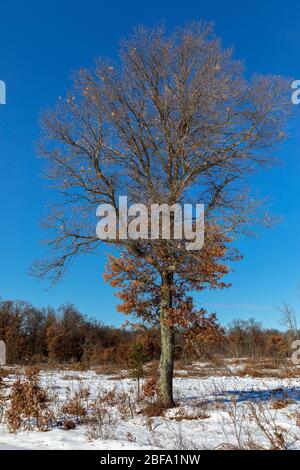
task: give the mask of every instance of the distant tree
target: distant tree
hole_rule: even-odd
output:
[[[292,343],[298,336],[298,330],[296,313],[294,309],[290,306],[288,304],[284,303],[280,309],[281,313],[281,317],[280,324],[286,328],[287,329],[287,333],[289,346],[291,348]]]
[[[47,352],[48,358],[50,362],[58,362],[62,361],[65,355],[63,349],[62,351],[62,347],[63,331],[60,322],[55,313],[56,312],[50,312],[47,317],[45,329],[45,333],[47,345]]]
[[[119,63],[99,59],[94,71],[82,70],[75,76],[74,85],[65,99],[60,100],[55,110],[45,113],[43,121],[44,136],[40,151],[48,163],[48,176],[60,193],[61,197],[46,225],[54,236],[49,242],[56,254],[38,265],[39,276],[54,273],[55,278],[59,278],[76,255],[95,252],[101,242],[96,236],[94,214],[99,203],[109,203],[119,212],[118,195],[128,195],[128,204],[143,203],[148,207],[151,203],[171,205],[184,202],[205,204],[205,248],[200,251],[188,251],[184,240],[107,240],[140,262],[154,275],[157,288],[157,312],[161,333],[161,356],[158,389],[158,400],[164,407],[173,406],[172,383],[174,355],[174,331],[173,316],[177,319],[181,310],[174,307],[183,292],[175,293],[178,284],[192,286],[198,289],[223,286],[221,279],[228,271],[227,261],[236,255],[229,250],[233,234],[244,232],[260,219],[264,219],[247,185],[247,177],[257,167],[270,164],[274,145],[285,137],[284,128],[285,115],[290,105],[289,88],[283,78],[271,76],[255,76],[249,80],[245,78],[241,64],[232,58],[232,52],[223,48],[219,39],[214,34],[210,25],[190,23],[168,35],[162,26],[151,29],[140,27],[122,44]],[[191,299],[185,299],[184,308]]]
[[[246,353],[246,321],[239,319],[234,319],[230,324],[228,328],[227,335],[229,341],[229,345],[230,351],[233,356],[238,358],[242,356],[242,355]]]
[[[282,358],[286,357],[288,351],[288,347],[286,342],[284,338],[280,335],[278,334],[274,334],[270,336],[269,336],[266,343],[266,349],[268,354],[272,357],[273,357],[277,364]]]
[[[34,307],[28,303],[24,303],[22,310],[22,332],[24,336],[26,344],[24,350],[24,354],[27,359],[29,358],[32,359],[33,357],[40,358],[41,361],[43,357],[45,357],[47,348],[46,343],[45,329],[46,317],[46,313],[43,309],[39,309]]]
[[[254,318],[249,318],[246,324],[247,347],[247,355],[250,355],[251,357],[258,356],[261,352],[261,343],[262,335],[261,328],[261,323],[257,322]]]

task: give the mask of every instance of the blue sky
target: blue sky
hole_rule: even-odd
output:
[[[191,18],[213,21],[226,46],[234,46],[235,56],[243,60],[248,72],[280,74],[300,80],[299,46],[300,42],[300,2],[296,1],[208,1],[120,1],[106,2],[97,0],[71,1],[63,0],[27,1],[3,0],[0,7],[0,80],[5,80],[7,87],[7,104],[0,107],[0,154],[1,162],[0,185],[0,296],[4,298],[25,299],[39,306],[58,305],[66,301],[74,302],[84,313],[110,324],[121,324],[124,318],[115,311],[116,300],[110,287],[103,282],[102,275],[105,258],[104,252],[77,260],[68,275],[53,289],[44,282],[38,281],[27,274],[33,260],[43,255],[44,248],[39,241],[46,237],[39,225],[46,204],[53,196],[41,178],[42,163],[35,155],[34,143],[39,137],[38,117],[42,109],[53,105],[69,84],[71,72],[81,67],[91,65],[98,55],[115,56],[119,39],[129,33],[134,25],[141,23],[150,25],[164,19],[169,29]],[[300,116],[299,111],[290,130],[291,138],[280,149],[278,154],[282,162],[281,166],[258,176],[254,180],[255,187],[271,197],[271,210],[284,218],[275,229],[261,231],[258,238],[240,240],[238,244],[245,259],[234,266],[235,271],[230,277],[233,287],[225,291],[203,293],[197,296],[198,305],[217,312],[220,320],[226,324],[234,317],[247,318],[252,316],[265,325],[278,327],[279,314],[277,309],[284,299],[300,311],[298,292],[300,284],[300,221],[299,212],[300,190],[299,178]]]

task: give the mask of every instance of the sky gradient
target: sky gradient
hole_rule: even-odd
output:
[[[124,318],[115,311],[116,300],[110,287],[102,280],[105,252],[78,259],[64,279],[54,287],[30,277],[28,272],[33,261],[46,252],[40,241],[47,236],[39,226],[46,204],[53,196],[42,177],[42,161],[36,158],[35,142],[39,139],[39,116],[44,107],[53,106],[69,84],[72,71],[84,66],[91,66],[97,56],[116,56],[120,38],[127,35],[136,24],[152,25],[163,19],[169,29],[190,19],[213,21],[218,35],[222,36],[224,45],[234,47],[235,57],[243,60],[248,73],[278,74],[300,80],[300,61],[298,52],[300,40],[300,1],[217,1],[154,1],[142,3],[137,1],[122,1],[107,2],[87,0],[81,2],[59,1],[1,1],[0,12],[0,79],[7,83],[7,105],[0,105],[0,154],[1,162],[0,185],[0,298],[27,300],[38,306],[57,306],[66,301],[73,302],[81,311],[106,323],[120,325]],[[300,190],[299,180],[300,112],[298,112],[290,128],[290,139],[277,151],[282,165],[254,177],[254,188],[270,197],[272,212],[282,216],[282,222],[272,229],[259,231],[259,237],[239,240],[238,245],[245,258],[234,266],[235,271],[228,278],[233,284],[229,290],[208,292],[197,295],[197,305],[216,312],[221,322],[226,324],[234,318],[254,317],[266,326],[278,327],[279,314],[278,308],[284,300],[300,311],[299,295],[300,275],[300,221],[299,212]]]

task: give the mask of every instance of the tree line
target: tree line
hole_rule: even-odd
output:
[[[0,300],[0,339],[6,342],[8,364],[55,363],[59,364],[80,363],[86,366],[113,364],[127,364],[130,353],[136,344],[140,344],[149,361],[160,359],[160,329],[155,327],[143,328],[118,328],[106,325],[83,314],[73,305],[68,303],[56,309],[50,307],[44,308],[38,308],[25,301]],[[201,336],[196,339],[186,334],[186,330],[178,330],[175,339],[175,358],[186,363],[215,356],[228,357],[271,357],[275,359],[283,358],[290,355],[290,331],[283,332],[276,329],[263,329],[261,324],[251,318],[247,320],[235,320],[226,328],[219,328],[219,336],[215,335],[208,341],[203,338],[209,336],[204,329]]]

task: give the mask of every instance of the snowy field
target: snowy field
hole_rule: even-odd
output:
[[[266,371],[266,377],[239,376],[238,371],[240,366],[228,365],[226,369],[220,369],[213,377],[207,364],[199,363],[184,370],[177,370],[174,382],[174,390],[177,406],[161,416],[147,416],[143,411],[146,405],[144,401],[136,402],[137,384],[128,377],[126,371],[107,375],[95,370],[80,372],[69,370],[40,372],[40,385],[45,388],[52,398],[53,424],[45,432],[36,430],[31,419],[30,430],[21,429],[16,432],[10,432],[5,421],[5,412],[1,410],[0,439],[0,449],[230,449],[235,448],[248,449],[261,448],[268,449],[277,448],[300,449],[300,377],[285,378]],[[77,393],[86,412],[85,417],[72,416],[72,410],[68,412],[68,421],[75,425],[66,427],[64,420],[66,415],[65,407]],[[8,375],[2,379],[1,385],[4,395],[8,397],[15,379],[14,370],[7,369]],[[96,402],[98,407],[96,413],[97,419],[90,423],[88,418],[95,410]],[[64,409],[64,419],[60,417]]]

